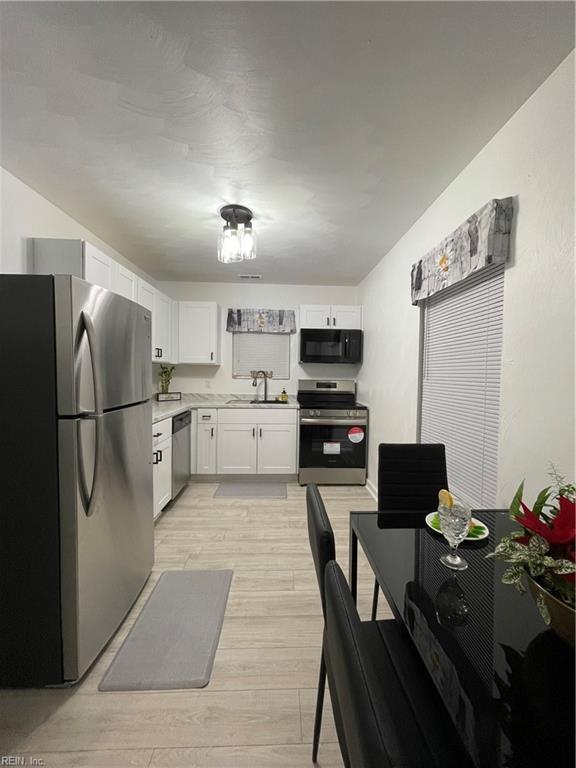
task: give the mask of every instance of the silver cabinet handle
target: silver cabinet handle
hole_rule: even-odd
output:
[[[210,356],[211,361],[215,360],[214,359],[214,353],[212,352],[211,351]]]
[[[158,456],[158,462],[156,463],[161,463],[163,460],[163,451],[159,449],[157,452]]]
[[[153,438],[156,438],[162,435],[163,434],[162,432],[158,432],[153,434]]]
[[[335,326],[336,324],[336,319],[334,316],[332,319],[332,325]]]
[[[213,439],[214,435],[214,429],[212,426],[211,431],[211,439]]]
[[[158,464],[158,455],[156,451],[153,452],[153,457],[152,464],[154,465]]]
[[[259,431],[259,437],[262,438],[262,429],[260,426]]]
[[[254,439],[255,437],[256,430],[253,426],[252,431],[252,435]]]
[[[330,324],[330,318],[328,317],[326,318],[327,322],[328,327]]]

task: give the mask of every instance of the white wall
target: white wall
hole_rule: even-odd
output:
[[[77,238],[87,240],[105,253],[153,284],[153,280],[143,271],[59,208],[3,168],[0,169],[0,273],[21,273],[26,271],[26,239],[32,237],[63,238]]]
[[[232,334],[225,331],[227,308],[295,309],[297,316],[297,324],[299,328],[298,314],[299,304],[357,304],[357,287],[290,285],[210,283],[160,282],[157,287],[173,298],[180,300],[215,301],[221,306],[223,331],[222,336],[222,366],[177,365],[172,390],[186,392],[255,393],[250,380],[232,378]],[[284,387],[289,394],[296,394],[298,378],[328,377],[353,379],[357,377],[358,367],[349,365],[299,365],[299,333],[291,336],[290,363],[291,371],[290,380],[272,380],[269,385],[270,394],[278,394]],[[261,384],[257,391],[261,392]]]
[[[375,481],[379,441],[413,441],[416,436],[420,310],[410,304],[410,266],[489,199],[515,196],[515,220],[513,234],[513,261],[506,270],[501,409],[498,504],[507,505],[516,486],[526,477],[527,498],[548,482],[547,466],[550,461],[574,479],[574,153],[574,57],[573,53],[513,116],[361,283],[359,297],[364,306],[365,359],[359,375],[359,397],[371,406],[370,476]]]

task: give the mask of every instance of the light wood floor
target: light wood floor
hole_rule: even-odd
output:
[[[148,765],[154,768],[298,768],[311,765],[311,743],[322,630],[321,606],[308,543],[304,489],[290,483],[287,500],[214,499],[215,484],[192,484],[156,525],[156,561],[152,576],[127,619],[82,683],[69,690],[18,691],[0,692],[0,754],[42,758],[44,766],[84,768],[123,768]],[[97,685],[163,570],[234,568],[234,577],[211,681],[205,689],[159,692],[98,692]],[[335,531],[338,558],[346,574],[348,565],[349,511],[376,508],[365,488],[325,487],[321,489]],[[323,768],[342,766],[328,701],[318,763]],[[360,556],[359,583],[359,610],[368,619],[373,580],[368,565]],[[380,616],[387,615],[384,600]]]

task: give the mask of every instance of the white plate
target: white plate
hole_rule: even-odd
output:
[[[487,526],[476,518],[471,519],[472,526],[471,530],[465,538],[464,541],[479,541],[489,536],[489,530]],[[440,526],[438,512],[430,512],[425,519],[426,523],[432,530],[443,536]]]

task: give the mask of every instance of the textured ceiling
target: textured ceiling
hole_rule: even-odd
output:
[[[74,3],[1,3],[2,164],[158,279],[232,281],[239,272],[260,272],[266,282],[356,284],[573,48],[573,4],[528,2],[256,3],[82,2]],[[218,208],[233,201],[253,207],[259,243],[259,258],[247,268],[216,263]]]

